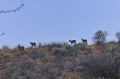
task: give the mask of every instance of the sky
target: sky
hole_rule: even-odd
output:
[[[92,37],[93,37],[95,32],[99,30],[107,31],[109,34],[108,38],[107,36],[107,41],[116,40],[115,33],[119,31],[120,31],[120,0],[23,0],[23,2],[25,6],[18,11],[14,13],[0,13],[0,33],[5,33],[5,35],[4,36],[0,36],[0,48],[4,45],[9,45],[7,46],[13,47],[19,44],[26,46],[26,47],[30,45],[29,42],[32,41],[38,43],[42,42],[40,43],[58,42],[68,42],[69,39],[73,39],[77,40],[77,43],[81,42],[81,38],[87,39],[88,40],[88,44],[92,44],[93,42],[91,38]],[[11,10],[16,8],[20,6],[20,0],[0,0],[0,11],[3,10]]]

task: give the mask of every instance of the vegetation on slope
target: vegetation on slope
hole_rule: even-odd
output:
[[[45,45],[40,44],[36,47],[35,48],[29,47],[24,49],[24,51],[21,51],[16,47],[12,49],[11,49],[7,46],[3,46],[2,50],[1,48],[0,51],[0,79],[119,79],[120,77],[120,45],[119,41],[117,42],[105,42],[105,37],[104,39],[95,41],[95,44],[91,45],[87,45],[83,43],[79,43],[72,45],[67,44],[69,43],[65,43],[53,42],[49,44],[43,44]],[[119,35],[118,33],[117,37]]]
[[[77,44],[76,44],[72,46],[66,43],[53,43],[45,45],[41,45],[41,47],[33,48],[25,48],[25,51],[23,51],[23,54],[19,54],[22,52],[17,49],[19,48],[9,49],[9,47],[5,46],[1,49],[0,50],[0,79],[91,79],[99,79],[104,78],[109,79],[118,79],[119,77],[119,72],[120,60],[119,62],[120,55],[120,51],[119,44],[117,44],[114,42],[110,42],[100,46],[102,45],[92,45],[88,46],[81,43]]]

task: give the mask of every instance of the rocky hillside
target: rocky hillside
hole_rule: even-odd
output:
[[[102,45],[86,45],[82,43],[74,44],[75,45],[70,45],[66,43],[59,43],[53,42],[55,43],[52,43],[44,45],[40,45],[34,48],[30,47],[24,48],[23,50],[19,50],[18,47],[11,49],[7,46],[3,46],[2,50],[1,48],[0,51],[0,79],[119,79],[120,77],[119,77],[120,55],[120,49],[119,44],[118,44],[115,42],[109,42]]]

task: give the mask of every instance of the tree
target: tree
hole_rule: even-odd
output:
[[[117,32],[116,35],[115,35],[118,40],[119,43],[120,41],[120,32]]]
[[[106,37],[108,34],[106,31],[98,30],[94,35],[92,38],[94,43],[99,45],[104,43],[106,41]]]

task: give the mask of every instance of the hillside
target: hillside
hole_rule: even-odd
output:
[[[120,55],[120,51],[119,44],[118,44],[114,42],[109,42],[102,45],[86,45],[81,43],[73,45],[70,45],[66,43],[59,43],[53,42],[55,43],[52,43],[44,45],[40,45],[34,48],[30,47],[28,47],[21,51],[17,47],[12,49],[11,49],[7,46],[3,46],[2,50],[1,48],[0,51],[0,79],[119,79],[119,72],[120,60],[119,62]]]

